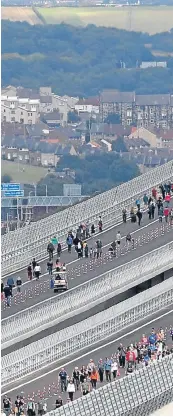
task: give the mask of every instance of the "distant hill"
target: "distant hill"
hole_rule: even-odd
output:
[[[1,19],[8,19],[12,21],[26,21],[32,25],[39,24],[53,24],[62,23],[62,22],[76,26],[85,26],[89,24],[95,24],[96,26],[117,27],[115,28],[137,31],[147,32],[151,34],[169,31],[173,26],[173,6],[165,6],[161,7],[155,6],[134,6],[126,7],[81,7],[41,7],[37,8],[27,7],[1,7]]]

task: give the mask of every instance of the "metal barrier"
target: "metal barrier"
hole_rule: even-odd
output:
[[[135,250],[140,247],[160,237],[173,230],[173,226],[167,223],[166,223],[141,235],[130,242],[123,245],[121,243],[121,248],[117,248],[116,254],[116,259],[122,256],[124,256],[128,253]],[[83,263],[79,263],[76,267],[69,268],[66,273],[66,277],[68,281],[72,280],[84,274],[86,274],[90,271],[97,270],[98,273],[100,268],[104,265],[109,264],[115,257],[108,253],[110,252],[106,252],[101,254],[99,258],[93,256],[87,259],[85,257]],[[21,287],[21,292],[16,294],[13,290],[13,297],[10,301],[10,307],[15,305],[24,304],[28,298],[30,299],[37,298],[44,293],[46,293],[53,290],[50,287],[50,276],[49,279],[39,282],[35,285],[30,287],[28,282],[29,288],[25,289]],[[9,307],[6,300],[4,299],[1,304],[1,309],[4,310],[9,309]]]
[[[28,264],[33,257],[39,258],[45,255],[48,241],[50,237],[56,234],[61,241],[65,242],[69,229],[75,230],[82,221],[87,221],[89,225],[98,223],[98,216],[101,215],[103,222],[105,228],[118,222],[121,218],[122,209],[125,205],[128,211],[134,203],[136,198],[142,198],[145,191],[150,193],[151,187],[158,185],[163,181],[172,180],[173,176],[173,163],[171,161],[166,164],[108,191],[69,208],[47,218],[31,224],[22,229],[17,230],[2,237],[2,274],[4,275]]]
[[[45,415],[54,416],[98,416],[102,415],[115,416],[144,416],[149,415],[160,408],[169,403],[173,400],[173,354],[165,357],[162,360],[154,362],[147,367],[143,368],[132,374],[121,379],[106,385],[96,390],[85,396],[67,404],[60,408]]]
[[[1,377],[2,387],[13,381],[24,376],[33,371],[39,370],[52,362],[56,360],[61,360],[65,357],[77,352],[112,335],[134,323],[139,321],[151,314],[169,305],[173,302],[173,283],[172,278],[164,282],[119,304],[92,317],[60,331],[56,333],[2,357],[1,364]]]
[[[24,339],[50,326],[88,309],[88,305],[95,306],[119,293],[124,291],[138,283],[138,284],[147,280],[173,266],[173,241],[143,256],[105,273],[71,289],[67,292],[48,299],[11,316],[1,321],[1,338],[2,348],[12,345],[15,341]]]

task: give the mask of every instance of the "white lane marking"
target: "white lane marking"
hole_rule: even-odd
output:
[[[45,374],[36,377],[13,388],[8,390],[2,394],[1,395],[1,396],[19,389],[20,388],[26,385],[28,385],[32,383],[53,373],[63,367],[65,367],[64,368],[73,363],[76,362],[84,357],[96,352],[101,349],[105,348],[118,341],[134,333],[151,324],[156,321],[157,321],[170,314],[173,313],[173,309],[169,311],[162,314],[156,318],[153,319],[141,325],[119,337],[102,345],[90,350],[74,359],[71,360],[62,365],[60,365],[53,369],[44,373]],[[49,364],[45,365],[42,369],[52,366],[53,364],[57,362],[57,359]],[[38,369],[37,371],[33,371],[29,373],[24,377],[18,380],[28,377],[36,372],[40,371]],[[97,343],[97,342],[90,344],[90,347]],[[105,338],[106,339],[110,338],[110,335]],[[143,318],[138,320],[139,321],[143,320]],[[3,386],[0,388],[3,389]],[[74,354],[73,352],[72,355]]]
[[[143,226],[132,232],[131,231],[131,235],[136,233],[141,230],[146,228],[155,223],[159,221],[159,219],[157,219],[152,222],[144,226]],[[36,281],[36,278],[34,278],[30,281],[26,281],[22,284],[22,288],[25,285],[29,285],[31,282]],[[67,266],[77,262],[81,260],[77,258],[76,259],[66,264]],[[41,278],[45,276],[49,275],[49,273],[47,272],[43,273],[45,274],[40,275],[40,279]],[[103,249],[110,245],[112,242],[112,241],[107,244],[103,246]],[[121,240],[122,239],[123,239],[127,236],[122,236]],[[4,278],[3,276],[2,280]],[[119,225],[118,223],[117,226]],[[54,269],[53,272],[55,271]],[[93,237],[94,239],[94,236]]]
[[[109,272],[109,273],[116,270],[122,266],[127,265],[133,262],[135,260],[133,259],[129,261],[111,269],[99,275],[97,275],[94,277],[80,284],[73,287],[68,290],[68,294],[76,289],[80,288],[81,287],[89,282],[91,282],[102,276],[107,272]],[[29,310],[33,309],[33,307],[36,307],[40,305],[41,303],[42,305],[45,303],[49,300],[51,300],[51,302],[54,298],[58,299],[58,298],[63,296],[63,294],[59,294],[52,297],[50,297],[35,304],[34,304],[27,308],[15,313],[10,316],[8,316],[5,318],[1,320],[1,323],[11,318]],[[134,258],[136,259],[140,259],[146,256],[146,253]],[[147,255],[155,251],[159,249],[157,248],[153,250],[152,250],[149,252],[147,252]],[[160,246],[163,248],[166,246],[167,246],[168,243],[164,244],[166,245]],[[142,228],[149,226],[147,225]],[[48,273],[44,274],[47,275]],[[107,247],[109,245],[108,243]],[[155,222],[157,221],[156,219]],[[169,242],[170,243],[173,241]],[[133,233],[135,233],[134,231]],[[74,262],[73,260],[72,262]]]

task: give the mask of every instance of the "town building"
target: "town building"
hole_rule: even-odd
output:
[[[97,114],[99,113],[99,98],[97,97],[89,97],[91,98],[84,99],[84,98],[79,100],[75,105],[75,109],[78,113],[80,116],[80,113],[84,113],[84,112],[92,114],[92,113]]]
[[[109,114],[117,114],[120,118],[122,125],[127,126],[132,125],[136,125],[137,127],[154,128],[159,128],[168,129],[173,127],[173,96],[170,94],[140,95],[136,95],[135,92],[119,92],[116,90],[104,90],[100,95],[100,115],[103,122]]]

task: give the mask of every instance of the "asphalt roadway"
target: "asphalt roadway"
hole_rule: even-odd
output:
[[[156,330],[159,328],[167,329],[166,334],[166,342],[170,348],[172,345],[172,341],[169,332],[170,326],[173,326],[173,303],[171,306],[141,320],[137,323],[130,326],[122,331],[112,335],[111,337],[105,339],[99,343],[82,350],[75,355],[70,356],[62,361],[55,362],[41,371],[33,373],[26,377],[2,389],[1,397],[6,393],[14,403],[17,395],[23,395],[26,399],[29,397],[33,397],[33,392],[35,395],[35,402],[39,401],[39,396],[37,396],[38,390],[45,392],[45,396],[48,407],[48,411],[54,409],[55,399],[61,394],[64,403],[67,401],[68,395],[67,393],[56,392],[56,394],[48,395],[49,389],[54,384],[56,387],[58,382],[58,377],[61,367],[64,367],[67,371],[70,377],[75,366],[78,366],[80,370],[82,365],[87,365],[92,357],[93,362],[97,365],[99,359],[102,358],[109,357],[116,352],[120,342],[122,342],[124,346],[128,346],[130,343],[137,342],[141,339],[143,333],[149,335],[153,326]],[[79,390],[74,394],[74,399],[78,398],[81,394]],[[124,376],[124,371],[121,367],[120,372],[120,378]],[[106,383],[105,380],[102,384],[98,383],[97,388]]]
[[[83,258],[79,260],[77,259],[77,255],[73,247],[71,255],[66,250],[62,252],[61,261],[66,263],[69,277],[69,288],[73,288],[99,275],[145,254],[173,240],[173,227],[170,232],[163,235],[142,246],[137,247],[137,249],[130,251],[123,256],[113,259],[112,261],[93,268],[91,271],[88,267],[87,274],[82,274],[78,276],[75,276],[74,270],[77,266],[89,264],[89,259]],[[116,237],[117,232],[120,231],[122,237],[121,248],[125,243],[125,236],[130,232],[135,240],[140,236],[145,234],[161,226],[158,220],[157,213],[157,209],[155,219],[149,221],[147,213],[143,214],[142,223],[140,227],[136,223],[132,223],[129,221],[125,224],[122,223],[113,227],[88,240],[88,247],[93,247],[97,236],[102,240],[103,248],[103,252],[108,252],[109,246]],[[26,298],[24,303],[16,304],[12,304],[10,308],[3,309],[1,304],[1,315],[2,319],[6,318],[16,313],[34,305],[39,302],[43,301],[52,297],[55,295],[52,289],[50,289],[48,283],[47,284],[46,290],[37,296],[32,298]],[[37,283],[43,282],[47,280],[48,282],[47,260],[40,262],[42,274],[40,278],[39,282],[34,279],[32,281],[28,281],[26,268],[12,275],[15,281],[18,276],[21,277],[23,284],[21,290],[22,291],[29,289],[34,289]],[[165,224],[165,220],[163,218],[163,224]],[[7,278],[3,280],[6,282]]]

